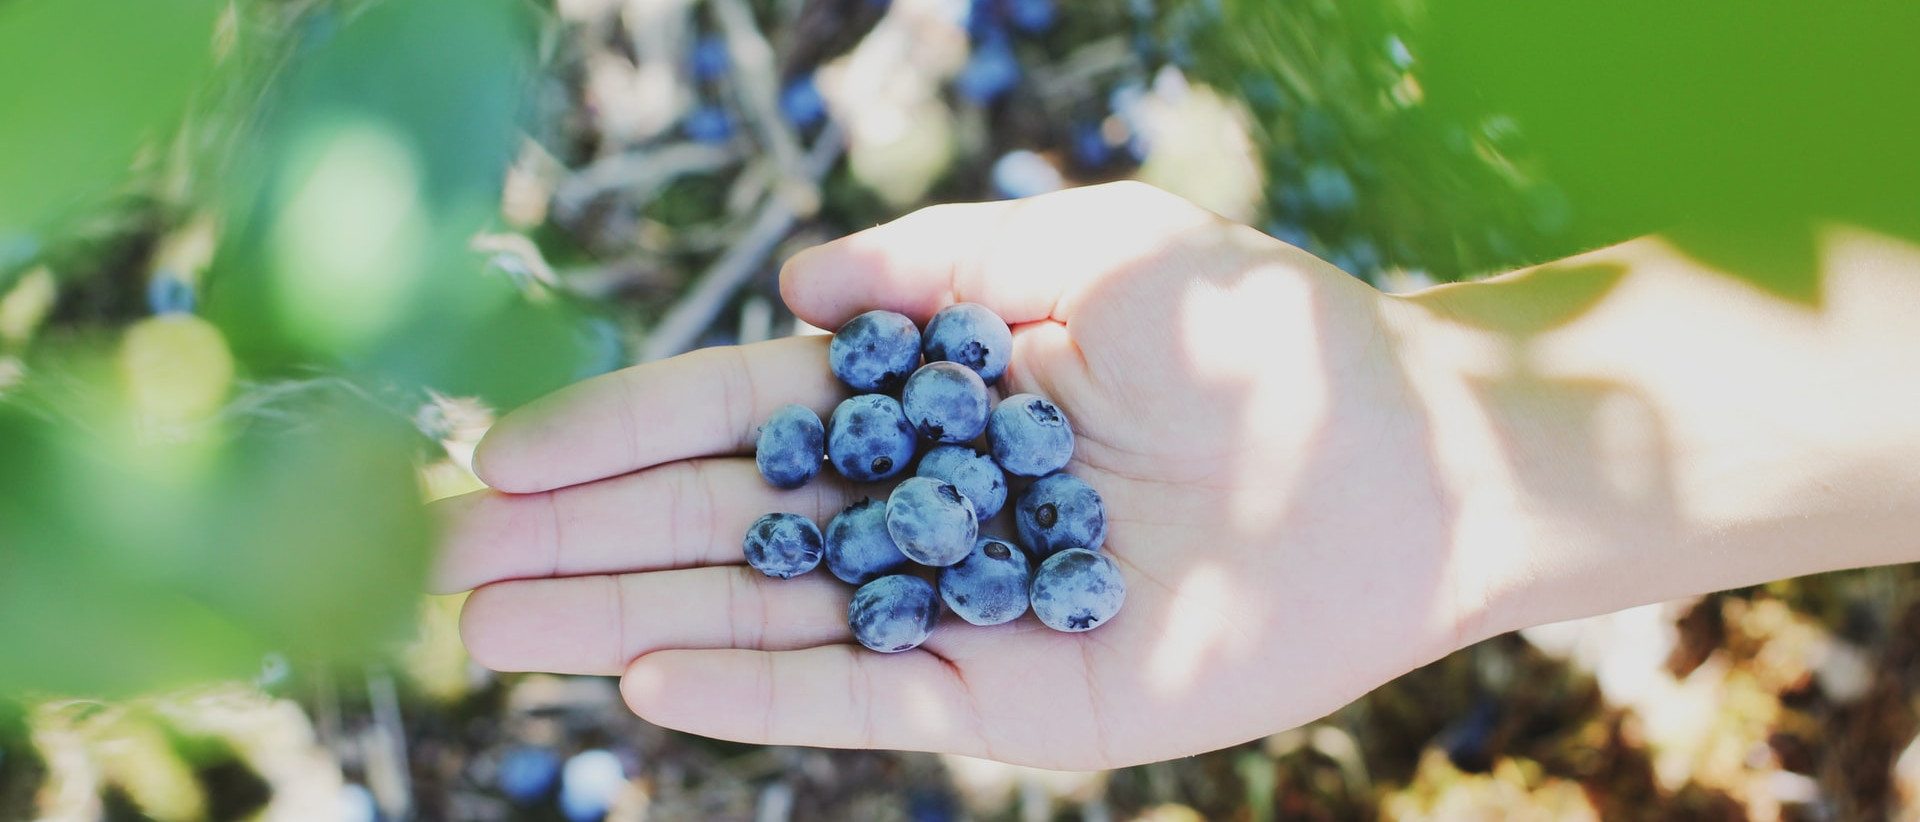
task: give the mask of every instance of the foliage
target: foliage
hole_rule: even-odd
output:
[[[125,693],[250,672],[268,650],[325,660],[364,654],[403,626],[415,603],[433,533],[420,504],[417,465],[434,444],[414,422],[432,390],[512,405],[578,377],[589,338],[575,313],[468,247],[498,212],[503,171],[518,147],[522,100],[534,66],[534,11],[512,0],[405,0],[352,4],[16,0],[0,6],[0,76],[38,78],[0,90],[0,288],[52,276],[58,287],[20,287],[10,301],[0,365],[0,692]]]
[[[1556,258],[1644,233],[1661,232],[1699,259],[1782,296],[1809,302],[1817,296],[1816,228],[1825,222],[1848,222],[1909,239],[1920,238],[1920,209],[1913,206],[1920,170],[1902,141],[1920,125],[1909,46],[1920,33],[1920,6],[1893,0],[1830,6],[1774,2],[1746,5],[1656,2],[1561,4],[1490,0],[1430,4],[1411,0],[1339,5],[1321,0],[1225,1],[1223,14],[1204,36],[1227,47],[1195,53],[1211,81],[1245,89],[1266,131],[1269,173],[1301,180],[1315,162],[1331,163],[1352,177],[1355,205],[1344,213],[1275,197],[1276,211],[1335,248],[1342,233],[1373,238],[1393,263],[1425,268],[1446,279]]]

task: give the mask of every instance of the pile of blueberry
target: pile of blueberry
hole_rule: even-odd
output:
[[[1068,633],[1089,630],[1113,618],[1124,599],[1125,585],[1113,560],[1098,551],[1106,534],[1105,504],[1092,486],[1063,472],[1075,448],[1072,427],[1056,405],[1035,394],[1014,394],[993,405],[988,387],[1005,375],[1013,342],[1007,323],[983,306],[962,302],[939,311],[923,332],[906,315],[870,310],[841,326],[830,343],[829,366],[838,379],[858,393],[838,405],[826,423],[804,405],[782,406],[759,430],[755,459],[764,478],[777,488],[796,489],[818,476],[824,462],[850,480],[869,484],[905,476],[882,501],[867,497],[846,507],[823,530],[804,515],[771,513],[750,525],[743,545],[748,563],[768,576],[791,579],[824,563],[834,576],[858,587],[848,609],[853,637],[876,652],[900,652],[919,646],[930,636],[943,606],[974,626],[1008,623],[1031,609],[1046,626]],[[1009,502],[1009,475],[1028,482],[1011,510],[1018,541],[982,535],[980,531]]]

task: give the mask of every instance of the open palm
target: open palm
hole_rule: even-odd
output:
[[[462,631],[475,658],[495,668],[621,675],[628,704],[646,720],[696,733],[750,742],[935,750],[1059,768],[1112,767],[1202,752],[1306,722],[1472,639],[1479,600],[1451,550],[1451,509],[1431,453],[1431,437],[1397,355],[1389,299],[1303,252],[1144,186],[1115,184],[1008,203],[936,207],[801,254],[782,273],[785,298],[799,316],[829,329],[872,307],[900,311],[920,321],[955,300],[985,303],[1015,327],[1014,362],[998,389],[1052,397],[1073,421],[1079,445],[1069,470],[1102,493],[1110,516],[1106,552],[1118,562],[1129,588],[1125,609],[1091,633],[1057,634],[1030,617],[984,629],[948,617],[924,646],[902,654],[876,655],[852,643],[845,620],[850,588],[821,573],[781,582],[747,568],[739,544],[749,522],[768,511],[796,511],[823,523],[858,495],[886,493],[825,476],[799,491],[774,490],[759,477],[749,452],[755,426],[779,405],[798,401],[824,414],[848,394],[827,372],[825,338],[798,338],[690,354],[589,380],[507,416],[480,447],[475,469],[494,489],[443,503],[455,522],[435,585],[449,591],[479,587],[467,602]]]

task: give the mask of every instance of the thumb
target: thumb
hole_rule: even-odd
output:
[[[883,308],[904,314],[923,324],[939,309],[955,302],[980,302],[1013,325],[1045,319],[1068,320],[1076,296],[1089,285],[1165,247],[1176,235],[1220,218],[1173,195],[1139,183],[1123,182],[1062,191],[1021,200],[930,206],[880,226],[802,251],[787,261],[780,276],[783,300],[803,321],[831,330],[863,311]]]

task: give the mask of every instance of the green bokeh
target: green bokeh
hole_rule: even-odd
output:
[[[177,2],[0,2],[0,235],[0,242],[24,234],[48,249],[85,245],[76,226],[130,210],[160,235],[205,213],[222,225],[215,261],[196,278],[201,310],[231,346],[239,376],[222,416],[188,432],[144,432],[106,352],[128,317],[56,314],[50,331],[21,349],[26,381],[0,390],[0,693],[123,695],[254,673],[268,651],[315,663],[380,652],[410,625],[435,537],[421,503],[419,460],[432,446],[411,424],[428,390],[511,406],[579,377],[592,338],[582,318],[469,247],[474,235],[495,229],[503,176],[522,139],[521,117],[538,20],[517,0],[387,0],[363,3],[251,3]],[[66,270],[62,256],[48,255],[67,291],[144,288],[150,235],[113,250],[105,270]],[[233,45],[226,60],[213,59],[222,38]]]
[[[1220,20],[1196,39],[1200,73],[1211,83],[1240,90],[1256,113],[1280,218],[1297,222],[1331,253],[1350,237],[1376,242],[1387,261],[1452,279],[1542,262],[1646,233],[1661,233],[1698,258],[1784,297],[1809,302],[1817,295],[1816,228],[1829,221],[1856,225],[1910,239],[1920,238],[1920,167],[1909,144],[1920,129],[1920,73],[1912,68],[1912,45],[1920,40],[1920,4],[1898,0],[1838,4],[1693,2],[1538,3],[1525,0],[1400,1],[1336,4],[1319,0],[1222,0]],[[1355,205],[1336,214],[1295,205],[1315,164],[1337,166],[1354,182]]]
[[[566,311],[528,302],[519,283],[488,268],[468,244],[496,218],[504,173],[520,144],[523,101],[533,73],[534,21],[524,5],[508,0],[387,0],[343,21],[327,6],[316,12],[283,75],[273,82],[259,122],[253,128],[228,198],[232,224],[210,277],[209,316],[221,325],[242,361],[261,374],[295,373],[315,362],[331,362],[364,374],[512,406],[563,385],[575,377],[586,356],[577,319]],[[377,134],[410,164],[412,231],[407,260],[390,260],[393,272],[320,269],[309,276],[353,278],[399,276],[405,285],[389,289],[342,285],[340,305],[288,295],[283,238],[290,232],[330,228],[288,222],[290,207],[317,172],[312,150],[345,128]],[[374,311],[387,318],[364,334],[345,340],[309,332]],[[382,242],[379,236],[356,237],[352,225],[327,235],[345,244]]]
[[[12,0],[0,4],[0,123],[0,236],[42,232],[107,192],[124,177],[141,145],[165,136],[214,69],[214,21],[222,4],[211,0],[93,0]]]
[[[127,440],[71,420],[55,422],[0,408],[0,532],[8,536],[0,562],[0,694],[23,691],[116,695],[252,673],[264,652],[281,651],[307,660],[349,658],[393,637],[410,612],[422,581],[430,528],[420,506],[409,431],[351,394],[324,394],[296,408],[282,409],[298,425],[250,425],[228,439],[168,445],[114,445]]]

